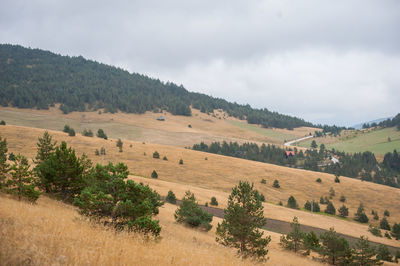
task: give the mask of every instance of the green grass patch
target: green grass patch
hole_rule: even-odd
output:
[[[279,132],[272,129],[259,127],[259,126],[254,125],[243,122],[237,121],[226,121],[229,123],[240,128],[250,131],[254,132],[261,135],[277,141],[278,142],[283,142],[286,140],[291,140],[296,138],[296,136],[294,135]]]

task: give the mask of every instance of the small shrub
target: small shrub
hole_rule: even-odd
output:
[[[208,207],[208,202],[206,202],[205,205],[205,207]]]
[[[392,238],[388,232],[385,232],[384,236],[389,239],[393,239]]]
[[[169,189],[166,199],[166,201],[172,204],[176,204],[176,197],[174,193],[170,190]]]
[[[83,136],[92,137],[94,136],[93,132],[89,129],[89,130],[84,129],[84,131],[82,133]]]
[[[131,143],[129,147],[132,148],[133,147]]]
[[[153,154],[153,158],[158,159],[160,158],[160,156],[158,152],[156,150]]]
[[[119,149],[119,152],[123,152],[123,143],[121,139],[119,138],[116,144],[116,145]]]
[[[11,161],[15,161],[16,159],[16,157],[14,153],[12,151],[9,155],[8,159]]]
[[[334,183],[335,182],[336,183],[340,183],[339,175],[335,175]]]
[[[345,202],[346,201],[346,197],[343,195],[342,194],[339,200],[342,202]]]
[[[98,156],[100,155],[100,153],[98,149],[95,150],[95,155]]]
[[[189,124],[188,127],[191,128],[192,128],[191,124]]]
[[[273,183],[273,187],[276,188],[280,188],[280,185],[278,180],[276,178]]]
[[[380,229],[372,225],[369,225],[369,227],[368,231],[372,233],[375,236],[382,237],[382,233]]]
[[[97,136],[97,137],[102,138],[106,140],[108,139],[108,138],[104,131],[102,130],[104,129],[98,129]]]
[[[6,125],[6,122],[3,120],[1,120],[0,123],[0,125]]]
[[[152,178],[158,178],[158,175],[156,171],[154,169],[151,175]]]
[[[314,201],[313,204],[313,208],[310,207],[312,206],[312,203],[311,202],[307,200],[304,206],[304,209],[311,211],[311,209],[312,209],[313,212],[320,212],[320,207],[318,203]]]
[[[399,224],[395,223],[392,228],[392,230],[391,235],[397,240],[399,240],[400,238],[400,222]]]
[[[69,136],[75,136],[75,130],[71,128],[70,127],[70,131],[68,133]]]
[[[282,201],[279,201],[278,205],[280,206],[284,206],[283,205]]]
[[[356,214],[355,212],[355,216],[354,220],[355,220],[361,223],[367,223],[369,220],[367,216],[364,211],[364,208],[362,203],[361,202],[358,208]]]
[[[164,155],[163,160],[168,161],[167,157],[165,156]]]
[[[387,246],[383,245],[379,245],[377,252],[377,256],[376,258],[380,260],[389,261],[387,262],[392,262],[392,256]]]
[[[332,186],[329,191],[330,193],[330,198],[333,198],[335,195],[335,191]]]
[[[389,217],[390,216],[390,212],[387,210],[384,211],[384,216]]]
[[[205,160],[208,160],[207,156],[206,158],[205,156]]]
[[[217,206],[218,206],[218,201],[217,203],[216,197],[212,196],[214,197],[211,197],[210,205]]]
[[[322,182],[321,178],[317,178],[316,181],[317,183],[321,183]]]
[[[183,160],[181,158],[179,161],[180,166],[181,165],[183,165]]]
[[[262,179],[261,182],[262,184],[266,184],[266,180],[264,179]]]

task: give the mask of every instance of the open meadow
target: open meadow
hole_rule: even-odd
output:
[[[400,190],[390,187],[349,178],[341,177],[341,183],[335,183],[333,175],[284,167],[190,150],[182,148],[123,140],[124,144],[123,153],[118,152],[115,139],[106,140],[94,137],[92,138],[79,135],[70,138],[66,133],[55,131],[49,131],[58,142],[64,140],[80,154],[86,153],[94,163],[101,163],[102,157],[93,155],[95,150],[105,146],[106,152],[103,162],[123,162],[127,164],[133,179],[149,184],[161,194],[165,196],[168,190],[173,190],[180,199],[187,189],[193,191],[201,204],[209,201],[211,196],[215,196],[220,204],[219,207],[224,208],[232,188],[241,180],[247,180],[254,183],[256,188],[265,195],[267,201],[264,205],[266,217],[286,221],[291,221],[295,215],[299,218],[300,223],[316,227],[327,229],[334,227],[338,232],[356,237],[366,235],[373,241],[400,247],[400,241],[376,237],[367,231],[368,226],[352,221],[358,205],[362,202],[366,209],[366,214],[370,217],[373,224],[378,224],[378,221],[372,221],[371,210],[376,210],[381,218],[385,209],[389,210],[391,215],[387,218],[391,224],[400,221],[400,205],[395,203],[400,202]],[[336,193],[332,200],[336,208],[342,205],[338,198],[343,194],[346,198],[345,206],[349,207],[350,219],[342,219],[335,217],[298,210],[289,209],[278,205],[279,201],[286,203],[289,196],[293,194],[301,208],[306,200],[317,199],[321,196],[329,196],[329,190],[332,186]],[[9,152],[21,153],[32,159],[35,155],[37,138],[43,134],[44,130],[39,129],[6,125],[0,128],[0,135],[7,139]],[[272,188],[272,182],[277,178],[282,188]],[[157,171],[159,178],[153,179],[149,178],[153,170]],[[152,154],[157,150],[160,154],[161,159],[153,159]],[[314,181],[318,178],[322,178],[322,184]],[[263,178],[267,180],[266,185],[260,182]],[[182,165],[178,163],[180,159],[184,160]],[[325,206],[321,204],[321,209],[324,210]],[[164,155],[168,160],[163,160]]]

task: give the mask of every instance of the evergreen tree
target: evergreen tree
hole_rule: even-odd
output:
[[[37,146],[37,154],[35,158],[35,163],[38,164],[46,160],[50,157],[50,155],[54,153],[56,144],[56,141],[52,142],[52,136],[47,132],[49,131],[45,131],[43,135],[43,137],[39,137],[38,139]]]
[[[377,256],[375,257],[379,260],[382,260],[390,262],[392,262],[392,259],[393,257],[389,250],[387,246],[383,245],[379,245],[377,252]]]
[[[332,227],[329,231],[324,233],[320,236],[321,242],[321,247],[320,251],[325,261],[331,264],[336,265],[347,265],[351,264],[351,259],[352,253],[348,243],[344,238],[339,236]]]
[[[316,149],[318,146],[315,140],[313,140],[311,144],[311,148]]]
[[[214,197],[211,197],[210,205],[217,206],[218,206],[218,202],[216,198],[217,197],[212,196]]]
[[[49,158],[37,165],[36,170],[39,179],[39,186],[48,193],[52,193],[66,202],[72,202],[73,198],[80,193],[85,186],[85,179],[89,173],[91,165],[91,161],[83,154],[81,158],[77,157],[74,150],[72,148],[68,148],[66,143],[63,141],[56,149],[54,153],[50,154]]]
[[[315,251],[319,250],[320,246],[319,239],[317,235],[312,231],[310,232],[304,236],[304,248],[308,251],[304,254],[308,255],[310,252],[310,250],[314,250]]]
[[[98,138],[102,138],[106,140],[108,139],[108,138],[103,129],[98,129],[97,136]]]
[[[332,202],[329,202],[325,210],[325,214],[326,213],[334,215],[336,214],[336,210]]]
[[[255,191],[253,183],[251,186],[248,182],[240,181],[238,185],[233,188],[228,200],[228,205],[224,212],[224,219],[221,224],[219,222],[218,224],[216,233],[217,235],[216,241],[223,245],[233,247],[238,249],[238,254],[245,258],[248,257],[254,257],[263,260],[269,251],[266,248],[268,244],[271,240],[270,236],[263,238],[263,233],[259,228],[265,225],[266,221],[263,214],[263,206]]]
[[[93,219],[110,225],[119,230],[125,229],[143,232],[146,235],[151,234],[156,237],[160,234],[161,228],[158,220],[152,220],[153,216],[159,213],[159,207],[163,205],[160,196],[148,186],[142,184],[138,184],[131,180],[126,180],[129,174],[127,166],[121,163],[114,165],[110,162],[107,166],[97,165],[91,172],[86,181],[87,185],[74,200],[74,205],[78,206],[81,214],[89,217]]]
[[[172,204],[176,204],[176,197],[174,193],[170,190],[169,189],[166,199],[166,201]]]
[[[395,223],[392,228],[392,230],[391,235],[397,240],[399,240],[400,238],[400,222],[399,224]]]
[[[305,233],[301,231],[299,222],[297,217],[294,217],[292,222],[291,222],[290,226],[292,230],[286,236],[282,235],[280,239],[280,245],[285,248],[291,250],[292,250],[296,253],[298,251],[305,248],[303,247],[304,241],[304,239],[306,235]]]
[[[92,130],[88,129],[90,130],[84,129],[84,131],[82,133],[83,136],[92,137],[95,135],[93,133]]]
[[[196,200],[194,194],[187,190],[183,199],[182,198],[182,203],[175,212],[174,217],[178,223],[183,223],[192,227],[199,227],[207,231],[209,231],[212,227],[211,223],[213,218],[213,215],[206,212],[201,209]]]
[[[390,231],[391,229],[389,224],[385,216],[380,222],[380,228],[386,230]]]
[[[9,165],[7,162],[7,153],[8,151],[6,138],[2,140],[2,138],[0,135],[0,190],[4,185],[5,181],[7,172],[9,171]]]
[[[278,180],[276,178],[273,183],[273,187],[276,188],[280,188],[280,185]]]
[[[158,174],[154,169],[151,175],[152,178],[158,178]]]
[[[156,151],[153,153],[153,158],[159,159],[160,157],[159,153]]]
[[[343,205],[338,209],[339,213],[339,216],[343,217],[347,217],[349,213],[348,210],[348,208],[344,205]]]
[[[123,141],[122,143],[121,139],[118,139],[117,143],[116,144],[116,145],[119,149],[119,153],[120,152],[124,151],[122,150],[123,146]]]
[[[364,211],[364,207],[362,203],[361,202],[358,208],[356,214],[355,212],[355,217],[354,219],[359,222],[362,223],[367,223],[369,220],[367,216]]]
[[[293,196],[291,196],[288,198],[287,207],[291,208],[296,209],[298,209],[299,208],[296,200]]]
[[[367,237],[363,236],[361,236],[358,240],[355,245],[355,251],[353,256],[355,265],[365,266],[370,265],[382,265],[383,263],[377,258],[376,257],[377,254],[375,248],[376,247],[372,247],[369,242]]]
[[[33,174],[31,170],[30,171],[30,166],[27,159],[23,155],[18,154],[15,159],[14,163],[10,168],[10,177],[7,181],[5,186],[6,192],[12,194],[17,195],[19,200],[25,198],[31,202],[35,202],[39,198],[40,192],[35,189],[35,184]]]

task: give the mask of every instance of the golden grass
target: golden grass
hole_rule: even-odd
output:
[[[0,194],[0,257],[1,265],[142,265],[253,265],[253,261],[237,259],[234,250],[220,245],[215,242],[215,226],[219,219],[213,221],[214,228],[207,233],[185,227],[174,222],[173,213],[176,207],[168,204],[161,208],[158,218],[162,226],[162,239],[158,241],[145,241],[140,234],[130,233],[117,233],[102,226],[92,223],[80,216],[74,208],[42,196],[35,206],[25,202],[19,202]],[[268,264],[275,265],[320,265],[310,259],[283,250],[278,246],[279,235],[272,233],[272,241],[269,246],[269,257]]]
[[[97,138],[90,138],[81,136],[69,137],[63,132],[50,131],[57,141],[65,140],[80,154],[84,152],[95,162],[100,163],[102,158],[94,155],[94,150],[104,146],[106,150],[105,162],[125,162],[134,176],[150,177],[152,171],[156,170],[159,176],[158,180],[145,179],[163,195],[170,189],[177,193],[178,197],[182,197],[186,189],[194,190],[201,203],[209,200],[211,196],[216,196],[222,208],[226,205],[227,197],[233,187],[241,180],[247,180],[254,183],[257,189],[265,195],[268,203],[264,205],[266,217],[287,221],[291,221],[295,215],[299,217],[300,223],[308,225],[327,229],[332,226],[339,232],[354,236],[367,235],[371,240],[396,246],[400,246],[400,242],[383,238],[378,238],[367,232],[367,226],[333,217],[319,215],[285,208],[276,205],[280,200],[285,204],[289,196],[293,195],[301,206],[314,195],[316,201],[321,196],[328,196],[330,186],[335,189],[336,195],[332,200],[337,209],[343,204],[338,200],[342,194],[346,196],[346,204],[349,208],[350,217],[353,217],[360,202],[365,205],[367,214],[372,220],[371,209],[377,210],[381,218],[385,209],[389,210],[391,215],[388,219],[391,224],[400,220],[400,190],[393,188],[349,178],[341,177],[341,184],[334,183],[334,177],[328,174],[289,168],[190,150],[182,148],[136,142],[124,140],[124,152],[119,153],[114,140],[104,140]],[[0,126],[0,135],[7,138],[10,152],[21,153],[31,158],[35,157],[37,138],[43,134],[44,130],[31,128],[12,126]],[[152,158],[152,153],[157,150],[162,157],[167,155],[168,161]],[[273,179],[278,179],[281,185],[280,189],[272,188]],[[268,180],[266,185],[260,183],[262,178]],[[185,164],[179,166],[178,161],[182,158]],[[319,177],[323,180],[321,184],[314,181]]]
[[[91,129],[94,133],[100,128],[104,129],[106,133],[109,137],[127,139],[142,142],[142,141],[154,143],[184,147],[185,146],[191,146],[202,141],[208,142],[217,141],[236,141],[240,143],[250,141],[260,144],[262,142],[269,143],[282,144],[282,142],[276,139],[267,137],[262,134],[235,126],[229,123],[230,120],[241,121],[227,116],[224,112],[215,110],[215,116],[202,113],[192,108],[192,117],[182,116],[174,116],[169,113],[158,113],[146,112],[145,114],[107,113],[98,114],[98,112],[73,112],[65,115],[56,107],[46,110],[22,109],[7,107],[0,107],[0,117],[5,120],[7,124],[33,127],[57,130],[62,130],[65,124],[69,124],[77,133],[81,132],[85,129]],[[270,129],[279,133],[299,136],[303,136],[317,129],[302,127],[294,130],[278,129]],[[162,123],[155,118],[162,115],[167,119]],[[247,123],[245,120],[240,122]],[[191,128],[187,127],[190,123]]]

